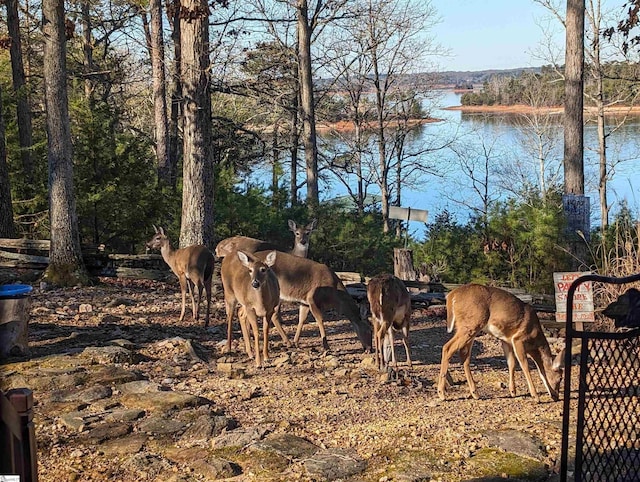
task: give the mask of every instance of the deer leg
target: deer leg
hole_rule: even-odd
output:
[[[302,327],[308,315],[310,308],[308,305],[303,305],[301,304],[299,308],[299,320],[294,339],[294,344],[297,348],[298,344],[298,341],[300,337],[302,331]]]
[[[391,355],[391,363],[395,370],[397,367],[397,360],[395,354],[395,342],[392,325],[386,329],[385,338],[387,342],[390,347]],[[388,366],[388,354],[385,358]]]
[[[232,335],[232,325],[233,317],[236,305],[236,300],[234,299],[225,298],[225,305],[227,320],[227,353],[231,353]]]
[[[182,299],[181,310],[181,314],[179,320],[181,322],[183,321],[185,313],[186,297],[186,292],[188,284],[188,280],[183,276],[179,278],[181,290]]]
[[[192,318],[197,321],[198,317],[198,313],[194,296],[194,293],[195,285],[192,280],[191,280],[187,278],[186,281],[187,286],[191,301],[192,307]]]
[[[287,347],[291,348],[291,343],[288,337],[281,324],[282,320],[281,315],[281,305],[277,305],[271,317],[273,323],[280,336],[285,343]]]
[[[471,351],[474,339],[473,337],[468,343],[463,346],[459,351],[461,360],[463,361],[463,366],[471,394],[474,399],[479,399],[479,395],[477,394],[475,381],[474,380],[470,369]]]
[[[508,367],[509,375],[509,391],[511,396],[514,397],[516,396],[515,381],[515,376],[516,358],[514,354],[513,350],[510,344],[504,341],[502,341],[503,350],[506,358]]]
[[[536,402],[540,401],[530,373],[527,356],[524,345],[521,341],[517,340],[512,340],[512,346],[518,361],[523,371],[532,397]]]
[[[372,317],[373,338],[372,338],[374,346],[374,353],[377,370],[381,370],[382,364],[382,357],[381,353],[382,347],[379,338],[379,325],[378,320],[374,317]]]
[[[442,400],[446,400],[445,391],[448,378],[448,370],[449,362],[454,353],[458,351],[467,343],[475,338],[476,333],[472,332],[457,332],[443,347],[442,352],[441,367],[438,382],[438,386],[437,390],[439,396]]]
[[[253,356],[251,345],[251,337],[250,328],[247,321],[247,308],[241,305],[238,310],[238,314],[242,335],[244,342],[245,346],[245,350],[247,354],[251,359]]]
[[[255,348],[255,363],[257,368],[261,368],[262,364],[260,357],[260,340],[256,314],[254,310],[249,308],[245,307],[245,322],[248,322],[249,326],[246,331],[253,331]]]
[[[401,330],[402,341],[405,349],[406,355],[407,360],[409,368],[412,368],[412,362],[410,353],[409,342],[409,330],[408,326],[404,326]]]
[[[322,343],[324,351],[329,351],[330,349],[327,339],[324,324],[322,311],[320,309],[316,304],[312,302],[309,307],[314,318],[315,318],[319,328]]]
[[[273,313],[271,316],[265,315],[263,318],[263,360],[267,360],[269,357],[268,350],[269,328],[270,318],[273,318]]]
[[[536,365],[541,378],[544,385],[548,393],[553,400],[556,401],[558,400],[558,393],[553,390],[548,380],[546,372],[542,358],[540,354],[537,350],[533,350],[530,355]]]
[[[207,278],[209,279],[206,279],[204,284],[206,295],[206,300],[207,304],[206,308],[205,325],[203,326],[207,327],[209,325],[210,317],[210,308],[212,293],[212,278]]]

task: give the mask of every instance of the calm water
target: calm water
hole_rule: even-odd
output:
[[[473,180],[460,165],[475,163],[474,176],[481,177],[489,170],[488,193],[493,200],[515,195],[526,179],[538,187],[540,183],[537,143],[532,144],[522,117],[514,114],[499,115],[470,114],[452,110],[443,110],[439,107],[460,105],[460,95],[452,92],[443,92],[441,97],[430,106],[431,115],[444,121],[422,126],[417,135],[410,140],[408,149],[420,152],[412,161],[431,168],[429,173],[415,173],[407,178],[403,186],[401,206],[429,210],[429,221],[439,212],[446,209],[455,214],[458,220],[463,223],[467,221],[474,208],[482,205],[477,191],[485,184],[479,179]],[[640,118],[635,117],[609,136],[607,152],[610,161],[619,161],[609,183],[608,198],[614,212],[624,198],[637,214],[640,210]],[[595,124],[587,122],[585,128],[585,194],[591,198],[592,227],[599,225],[599,199],[597,189],[597,134]],[[544,152],[547,182],[562,182],[563,130],[558,115],[546,130]],[[346,188],[335,180],[325,187],[323,194],[324,200],[346,194]],[[418,239],[424,235],[424,224],[411,222],[410,233]]]

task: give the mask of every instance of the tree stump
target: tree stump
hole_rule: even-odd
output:
[[[394,248],[394,275],[402,280],[409,281],[416,281],[417,277],[416,272],[413,267],[412,250],[401,248]]]

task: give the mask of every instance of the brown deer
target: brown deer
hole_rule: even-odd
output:
[[[383,274],[375,277],[370,280],[367,287],[367,297],[370,307],[373,322],[374,352],[378,369],[388,368],[388,355],[384,351],[384,346],[390,346],[391,352],[391,360],[393,367],[397,368],[394,343],[394,331],[398,331],[402,338],[409,367],[413,367],[408,342],[411,312],[411,298],[403,282],[395,276],[390,274]]]
[[[259,239],[243,236],[233,236],[220,241],[215,248],[215,253],[217,257],[221,258],[240,249],[252,252],[275,249],[281,251],[281,249],[273,244]],[[294,234],[294,244],[293,249],[289,251],[290,254],[304,258],[308,257],[310,235],[317,225],[317,221],[315,218],[305,226],[300,226],[294,221],[290,219],[288,221],[289,228]]]
[[[257,367],[263,365],[260,358],[259,335],[257,317],[263,317],[263,360],[268,359],[269,320],[272,320],[276,328],[287,345],[291,345],[281,325],[279,312],[277,308],[280,302],[280,293],[278,281],[271,268],[279,255],[275,250],[268,252],[262,260],[252,254],[239,250],[233,255],[226,256],[222,262],[221,275],[224,291],[225,304],[227,319],[227,351],[231,351],[232,327],[232,321],[236,305],[239,304],[244,308],[238,313],[246,350],[249,356],[252,356],[250,337],[250,330],[252,330],[255,342],[255,362]]]
[[[191,298],[193,319],[197,321],[199,317],[199,310],[203,288],[206,292],[207,304],[206,308],[205,327],[209,325],[212,287],[212,279],[214,268],[214,257],[210,250],[204,245],[194,245],[179,249],[173,249],[169,239],[165,234],[162,227],[158,228],[154,225],[155,234],[146,244],[147,248],[160,250],[163,259],[169,266],[173,273],[177,276],[180,283],[182,298],[181,313],[179,321],[183,320],[185,315],[186,295],[187,289]],[[198,298],[196,303],[193,290],[197,287],[198,293]]]
[[[449,360],[455,352],[459,351],[472,398],[479,399],[470,369],[471,348],[475,337],[483,330],[491,334],[501,340],[509,371],[509,389],[511,396],[516,396],[514,377],[516,359],[523,370],[532,397],[539,402],[539,397],[530,374],[527,355],[534,360],[546,389],[553,400],[558,401],[559,388],[563,375],[564,349],[554,359],[535,310],[510,293],[502,289],[475,284],[468,284],[459,287],[450,292],[446,297],[447,317],[447,332],[455,332],[454,337],[443,346],[441,367],[438,383],[438,396],[444,400]]]
[[[363,347],[367,351],[371,349],[371,325],[361,317],[359,308],[338,277],[330,268],[321,263],[284,253],[278,252],[276,260],[272,267],[278,279],[280,287],[280,300],[300,303],[299,321],[293,343],[297,346],[302,331],[302,327],[310,310],[317,322],[324,350],[329,350],[324,324],[323,311],[333,308],[349,319]],[[264,260],[269,251],[255,252],[256,257]]]

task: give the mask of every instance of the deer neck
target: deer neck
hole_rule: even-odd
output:
[[[296,244],[295,244],[291,252],[292,255],[304,258],[307,258],[308,254],[309,248],[308,244],[304,245],[298,243]]]
[[[175,264],[176,250],[172,248],[171,243],[167,240],[161,247],[160,251],[161,255],[166,263],[171,267],[172,271],[177,274]]]

